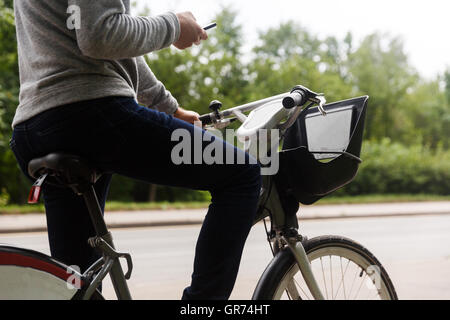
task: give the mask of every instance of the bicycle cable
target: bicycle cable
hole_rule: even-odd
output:
[[[268,194],[262,206],[263,210],[267,210],[269,214],[270,222],[270,233],[267,227],[266,218],[263,219],[265,231],[266,231],[266,238],[269,244],[269,246],[274,257],[275,253],[271,243],[271,233],[273,230],[273,217],[272,213],[270,209],[266,207],[266,205],[270,197],[273,185],[273,179],[270,179]]]

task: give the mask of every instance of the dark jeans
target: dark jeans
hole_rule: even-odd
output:
[[[254,219],[261,184],[260,165],[249,164],[249,156],[231,145],[217,139],[223,149],[223,155],[230,151],[247,159],[246,164],[227,165],[223,164],[187,164],[175,165],[171,159],[172,148],[180,142],[171,140],[172,132],[177,129],[186,129],[191,137],[205,132],[201,129],[162,113],[140,106],[131,98],[108,97],[59,107],[45,112],[15,127],[11,141],[11,147],[23,172],[28,176],[27,165],[30,160],[54,152],[61,152],[84,157],[103,170],[147,182],[163,185],[209,191],[212,196],[212,201],[204,221],[197,244],[191,286],[185,289],[183,299],[228,299],[234,286],[244,245]],[[84,201],[67,188],[59,188],[46,185],[43,189],[47,220],[51,256],[69,265],[77,265],[83,271],[99,257],[87,243],[88,238],[95,235]],[[108,193],[111,175],[104,175],[94,186],[103,209]],[[209,143],[203,142],[202,151]]]

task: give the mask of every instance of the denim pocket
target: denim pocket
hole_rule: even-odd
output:
[[[73,120],[71,119],[67,119],[64,121],[58,121],[54,123],[55,124],[49,126],[45,126],[45,128],[39,129],[36,131],[36,135],[40,137],[43,137],[54,134],[70,126]]]
[[[43,121],[35,130],[37,136],[42,137],[54,134],[65,129],[73,126],[76,122],[83,124],[81,119],[78,120],[75,114],[69,114],[63,118],[55,117],[48,117],[47,121]]]

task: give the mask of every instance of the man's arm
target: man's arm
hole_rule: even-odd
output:
[[[142,104],[156,109],[159,111],[164,112],[177,118],[185,121],[189,123],[194,123],[199,120],[200,115],[196,112],[185,110],[179,106],[177,101],[165,87],[161,82],[157,80],[155,76],[145,61],[144,57],[138,57],[137,60],[139,76],[138,101]]]
[[[144,57],[138,57],[137,61],[139,77],[139,85],[137,95],[138,102],[143,105],[157,109],[159,111],[172,115],[176,112],[179,106],[177,101],[165,87],[155,76],[145,61]]]
[[[80,18],[81,26],[76,31],[78,46],[83,54],[92,58],[97,59],[117,60],[140,56],[169,46],[178,40],[180,36],[180,23],[177,17],[174,13],[168,13],[154,17],[136,17],[126,14],[126,9],[121,0],[68,0],[68,5],[75,5],[80,8],[81,20]]]

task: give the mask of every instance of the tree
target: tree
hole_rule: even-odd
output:
[[[278,27],[272,28],[264,32],[261,32],[259,36],[261,44],[255,47],[254,51],[260,59],[271,58],[277,61],[283,61],[295,55],[301,56],[310,60],[313,60],[319,51],[321,43],[317,37],[313,35],[306,29],[294,21],[290,21],[283,23]]]
[[[291,21],[269,30],[260,34],[259,44],[254,50],[255,57],[251,63],[250,69],[252,81],[250,85],[253,93],[252,98],[263,98],[270,95],[288,91],[296,84],[302,84],[316,91],[326,92],[328,101],[334,101],[349,98],[352,93],[352,88],[343,78],[343,62],[345,58],[345,51],[339,41],[333,37],[328,37],[323,41],[303,27]]]
[[[445,91],[447,101],[447,105],[448,103],[450,106],[450,69],[447,69],[444,75]]]
[[[366,37],[359,48],[349,56],[348,64],[351,81],[361,94],[366,94],[370,96],[370,105],[366,127],[366,138],[373,138],[390,137],[395,140],[396,134],[400,131],[402,126],[400,113],[402,113],[401,107],[403,100],[407,93],[417,82],[418,78],[418,74],[410,65],[407,57],[403,49],[403,43],[401,39],[397,38],[390,38],[376,33]]]
[[[12,152],[9,148],[9,140],[12,134],[11,124],[18,104],[19,83],[18,68],[17,41],[16,42],[15,31],[13,5],[13,0],[0,0],[0,194],[3,198],[13,202],[23,202],[27,195],[25,189],[28,183],[23,175],[18,168],[16,160]]]
[[[401,105],[404,111],[403,118],[404,130],[402,133],[402,142],[410,144],[414,144],[420,143],[434,149],[441,147],[448,149],[450,146],[450,140],[447,138],[450,137],[450,105],[446,98],[446,92],[441,88],[439,79],[428,81],[420,80],[408,93],[405,98],[405,102]]]

